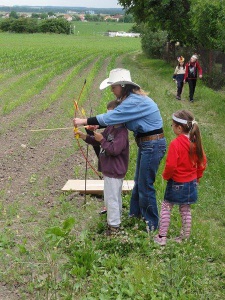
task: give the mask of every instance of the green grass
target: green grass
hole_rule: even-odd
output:
[[[105,104],[113,98],[108,88],[100,94],[98,88],[101,81],[106,78],[109,70],[118,64],[131,70],[132,81],[139,83],[159,106],[163,117],[165,134],[168,143],[175,137],[170,126],[172,113],[179,109],[190,109],[194,114],[199,124],[208,161],[208,167],[199,185],[199,202],[192,207],[193,223],[190,241],[179,244],[169,241],[165,248],[161,248],[154,244],[151,236],[144,232],[145,224],[141,221],[127,219],[130,195],[125,195],[123,199],[123,224],[122,234],[110,239],[104,236],[106,216],[98,216],[98,210],[102,204],[94,197],[87,196],[86,205],[80,196],[73,195],[72,202],[70,193],[54,192],[54,206],[47,208],[45,200],[52,196],[49,190],[55,179],[54,172],[60,170],[63,161],[72,162],[75,144],[71,140],[61,147],[54,149],[55,134],[39,133],[28,137],[29,146],[36,148],[51,139],[51,159],[41,168],[34,169],[27,176],[28,187],[25,194],[18,193],[13,202],[6,200],[15,180],[14,176],[8,178],[0,193],[1,200],[0,205],[0,285],[6,283],[9,290],[17,289],[20,299],[100,299],[104,300],[111,299],[164,299],[168,300],[225,299],[225,251],[224,244],[225,228],[224,215],[225,211],[224,198],[225,173],[224,126],[225,112],[223,108],[225,99],[223,93],[211,91],[198,80],[196,90],[196,102],[191,105],[188,101],[188,85],[184,86],[183,101],[175,100],[175,85],[172,80],[173,68],[163,61],[147,59],[140,53],[140,39],[115,39],[92,34],[100,25],[85,23],[78,36],[0,34],[1,43],[0,54],[1,75],[0,80],[4,93],[0,91],[0,114],[4,119],[0,134],[5,134],[9,137],[16,130],[19,145],[34,121],[41,127],[51,127],[70,126],[74,111],[72,103],[75,96],[79,94],[84,78],[87,78],[87,88],[81,98],[80,106],[84,106],[88,113],[92,102],[97,104],[94,112],[105,112]],[[159,207],[163,199],[166,183],[162,180],[161,175],[165,161],[165,157],[159,170],[156,182],[157,196]],[[169,237],[179,234],[180,222],[178,210],[175,206],[172,215]],[[130,163],[127,178],[132,180],[135,168],[135,160],[137,149],[131,135]],[[81,165],[73,165],[76,179],[83,176]],[[16,161],[22,158],[22,154],[15,149],[10,159]],[[42,124],[41,116],[47,113],[48,117]],[[59,138],[63,138],[64,133],[58,133]]]
[[[91,35],[96,36],[100,36],[109,31],[115,31],[115,32],[119,31],[123,31],[128,32],[131,28],[133,24],[129,23],[106,22],[81,22],[77,21],[72,23],[72,27],[75,26],[75,30],[74,34],[77,35],[84,35],[89,36]]]

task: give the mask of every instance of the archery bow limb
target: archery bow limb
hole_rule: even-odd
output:
[[[74,116],[76,119],[77,112],[80,112],[81,113],[80,109],[79,108],[78,104],[80,100],[82,94],[85,86],[86,84],[86,78],[83,84],[82,88],[78,97],[78,99],[76,102],[74,99],[74,105],[75,111]],[[77,133],[78,131],[78,127],[76,126],[74,126],[74,130],[75,136],[78,141],[79,137],[79,134]],[[82,111],[83,114],[85,112],[83,111]]]
[[[78,127],[76,126],[74,126],[74,130],[75,136],[76,139],[80,150],[86,162],[89,166],[95,173],[100,179],[102,179],[101,175],[98,172],[92,165],[89,161],[84,152],[79,141]],[[74,100],[74,106],[75,110],[74,117],[76,118],[78,111],[82,116],[82,117],[86,118],[85,113],[85,112],[82,108],[82,110],[79,109],[79,105],[78,104],[80,100],[82,93],[86,84],[86,78],[85,80],[80,93],[77,101]]]

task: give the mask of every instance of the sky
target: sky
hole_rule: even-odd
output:
[[[121,8],[121,6],[117,4],[117,0],[0,0],[0,5],[10,6],[17,5],[24,6],[22,5],[33,6],[64,6],[83,7],[104,8]]]

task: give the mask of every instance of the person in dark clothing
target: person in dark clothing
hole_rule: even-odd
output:
[[[178,62],[178,64],[175,69],[174,72],[173,76],[173,80],[176,81],[177,87],[177,92],[176,99],[181,100],[181,96],[183,88],[184,81],[185,67],[185,60],[183,56],[181,56],[177,58]]]
[[[184,83],[188,82],[189,88],[189,101],[192,102],[194,101],[194,95],[196,86],[197,78],[197,77],[202,78],[202,69],[198,61],[198,57],[195,53],[191,58],[189,62],[186,64],[185,68]]]
[[[114,232],[118,231],[121,223],[122,207],[122,190],[123,180],[127,171],[128,167],[129,155],[129,148],[128,131],[126,127],[122,124],[115,125],[111,125],[106,127],[102,133],[97,132],[95,131],[93,136],[85,134],[81,131],[78,131],[79,137],[83,139],[87,143],[93,145],[100,145],[99,161],[98,169],[102,172],[104,179],[104,200],[107,212],[107,217],[108,229],[107,234],[109,235]],[[116,100],[114,100],[107,105],[107,109],[110,110],[114,109],[120,102]]]

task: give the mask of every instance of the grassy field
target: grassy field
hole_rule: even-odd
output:
[[[75,27],[81,34],[68,36],[56,35],[20,35],[0,33],[0,114],[1,118],[0,133],[0,153],[1,157],[0,180],[0,299],[55,299],[103,299],[146,299],[187,300],[225,299],[225,250],[224,246],[225,226],[224,218],[225,208],[224,193],[225,177],[224,122],[225,116],[224,105],[225,95],[207,88],[198,80],[196,91],[196,101],[192,105],[188,101],[188,86],[184,88],[183,101],[175,100],[175,85],[172,79],[174,69],[163,61],[146,59],[141,52],[140,39],[122,38],[109,38],[93,32],[102,32],[98,25],[86,23],[82,28]],[[109,90],[99,91],[99,85],[111,69],[120,66],[130,69],[133,81],[139,83],[157,103],[161,111],[164,123],[164,128],[168,144],[174,137],[171,128],[171,113],[182,108],[190,109],[194,114],[201,130],[203,142],[208,159],[208,167],[199,187],[199,202],[192,207],[193,219],[191,239],[183,244],[176,244],[171,239],[165,247],[160,247],[153,242],[152,236],[144,232],[145,224],[141,221],[127,219],[130,195],[124,195],[123,200],[124,210],[121,234],[113,238],[103,236],[106,224],[105,216],[99,216],[98,212],[103,203],[101,199],[89,196],[85,197],[76,193],[62,193],[61,189],[68,179],[85,179],[85,162],[72,135],[74,130],[32,133],[29,129],[63,127],[71,127],[74,113],[73,100],[77,100],[85,80],[87,81],[79,102],[87,115],[105,112],[105,104],[113,98]],[[159,208],[163,198],[166,183],[160,178],[165,162],[164,158],[155,183]],[[126,179],[133,179],[137,149],[131,134],[130,141],[130,164]],[[169,237],[174,237],[179,233],[180,221],[178,211],[175,207],[172,216]],[[90,147],[89,158],[95,166],[97,161]],[[95,173],[88,168],[88,178],[97,179]],[[86,150],[86,144],[81,147]]]
[[[75,26],[74,34],[77,35],[84,35],[88,36],[93,35],[101,35],[109,31],[115,31],[115,32],[119,31],[123,31],[128,32],[130,29],[132,25],[133,24],[127,23],[107,22],[81,22],[77,21],[72,23],[72,27]]]

